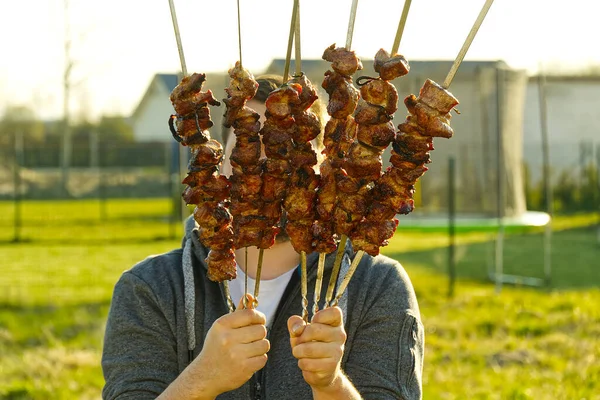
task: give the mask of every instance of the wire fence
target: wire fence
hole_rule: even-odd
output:
[[[178,169],[179,149],[170,143],[105,144],[96,146],[74,147],[69,168],[61,168],[61,149],[57,146],[25,145],[16,140],[13,146],[0,149],[0,241],[39,240],[53,238],[75,239],[68,235],[69,229],[78,224],[87,226],[126,223],[130,226],[148,223],[162,225],[161,236],[173,237],[179,224],[182,207],[180,195],[182,187]],[[148,236],[142,226],[138,234],[128,228],[129,240]],[[82,240],[94,238],[92,229],[77,237]],[[48,230],[45,235],[34,234],[32,230]]]

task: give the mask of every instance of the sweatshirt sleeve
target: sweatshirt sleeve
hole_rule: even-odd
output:
[[[155,399],[178,376],[178,367],[175,336],[155,294],[147,283],[130,272],[125,272],[115,286],[106,328],[102,359],[102,367],[106,383],[103,392],[103,399],[111,400],[115,399]]]
[[[366,295],[361,319],[353,336],[348,338],[351,350],[348,354],[344,370],[365,400],[395,399],[412,400],[422,399],[422,377],[424,346],[424,330],[420,318],[415,294],[409,279],[402,267],[397,263],[397,268],[390,270],[380,284]]]

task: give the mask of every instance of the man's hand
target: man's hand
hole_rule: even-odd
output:
[[[288,327],[293,355],[298,359],[298,366],[302,371],[305,381],[315,390],[334,390],[337,385],[344,377],[341,371],[341,361],[343,354],[346,335],[343,325],[342,310],[338,307],[320,310],[314,317],[311,323],[307,325],[299,316],[291,316],[288,321]]]
[[[227,314],[216,320],[208,332],[201,352],[190,366],[187,381],[188,385],[202,382],[202,398],[214,398],[220,394],[240,387],[251,378],[254,373],[264,367],[266,362],[270,344],[266,337],[267,331],[265,326],[266,320],[264,315],[256,310],[242,308],[243,298],[235,312]],[[248,294],[248,304],[252,304],[253,298]]]

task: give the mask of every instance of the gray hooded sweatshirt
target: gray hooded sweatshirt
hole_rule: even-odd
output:
[[[222,285],[207,279],[205,259],[208,250],[199,242],[194,221],[190,218],[186,223],[186,232],[182,248],[144,260],[122,275],[115,287],[106,328],[102,360],[105,383],[103,399],[153,399],[163,392],[202,350],[204,339],[215,320],[228,312]],[[364,399],[421,399],[424,335],[415,294],[407,274],[398,262],[384,256],[371,257],[365,254],[339,305],[343,311],[347,340],[341,367]],[[312,399],[311,389],[304,380],[290,347],[287,320],[291,315],[301,315],[300,273],[293,275],[283,295],[268,333],[271,346],[266,366],[238,389],[218,396],[218,400],[281,399]],[[309,299],[312,299],[317,266],[317,253],[307,256]],[[322,299],[324,297],[335,254],[327,257]],[[345,253],[340,279],[348,268],[353,252],[349,245]]]

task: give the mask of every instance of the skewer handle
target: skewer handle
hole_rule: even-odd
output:
[[[231,294],[229,286],[229,281],[225,280],[224,282],[223,280],[223,285],[227,303],[228,307],[230,313],[234,312],[235,308],[235,306],[231,296]]]
[[[334,261],[333,268],[329,280],[325,301],[324,307],[327,308],[329,304],[333,297],[335,288],[337,281],[343,257],[345,250],[347,239],[348,239],[346,235],[342,235],[339,242],[335,260]]]
[[[188,75],[186,63],[183,50],[181,38],[175,8],[173,0],[169,0],[170,11],[172,19],[175,34],[179,55],[181,65],[182,73],[184,77]]]
[[[262,267],[263,261],[264,249],[260,248],[259,251],[258,261],[256,274],[255,281],[254,295],[253,306],[255,309],[258,305],[258,300],[260,285]]]
[[[331,305],[332,307],[336,307],[343,294],[350,281],[360,262],[365,251],[359,250],[356,254],[349,269],[346,274],[336,293],[336,296]]]
[[[465,41],[456,58],[448,74],[446,77],[442,86],[443,88],[448,89],[455,75],[467,52],[486,15],[494,0],[486,0],[486,1],[475,22]]]
[[[306,254],[303,250],[300,254],[301,256],[301,285],[302,307],[302,319],[306,322],[308,322],[308,303],[307,294],[308,290],[307,285],[307,263]]]
[[[325,259],[326,253],[319,253],[317,276],[315,284],[312,312],[314,319],[315,314],[319,311],[319,305],[320,297],[322,286],[324,271],[325,263]]]

